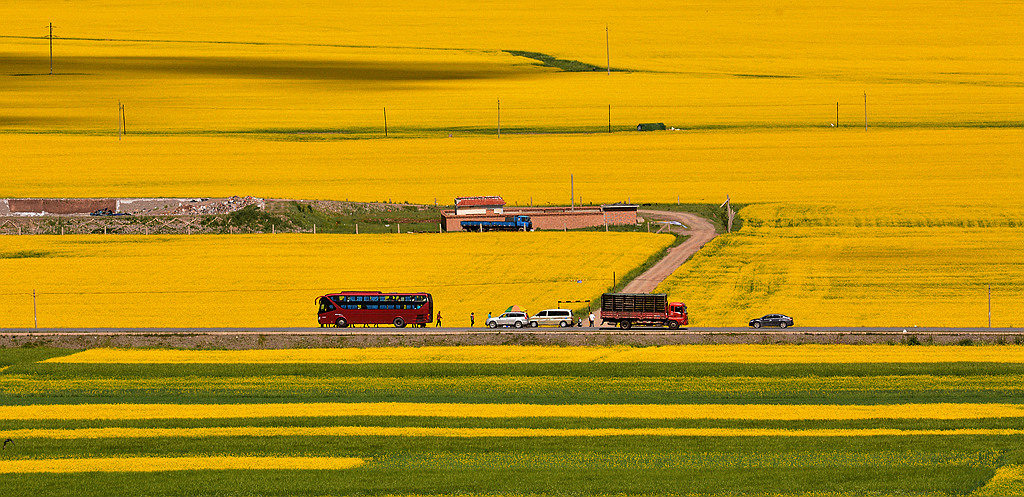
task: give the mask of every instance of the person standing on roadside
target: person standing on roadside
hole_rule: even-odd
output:
[[[440,311],[438,311],[436,315],[436,327],[440,327],[442,326],[441,322],[442,318]]]
[[[475,316],[473,312],[471,312],[470,317],[470,327],[474,327],[475,320]]]
[[[592,311],[589,315],[589,323],[590,327],[594,327],[596,318],[593,312]]]

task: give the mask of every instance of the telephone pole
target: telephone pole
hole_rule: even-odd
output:
[[[49,25],[49,59],[50,67],[49,74],[53,76],[53,28],[52,21]]]
[[[384,129],[384,137],[387,138],[388,136],[387,120],[386,115],[386,106],[384,106],[383,109]]]
[[[988,287],[988,327],[991,328],[992,326],[992,315],[991,292],[991,284],[989,284]]]
[[[499,139],[500,137],[501,130],[500,123],[500,97],[497,101],[497,135]]]
[[[867,120],[867,99],[866,90],[864,93],[864,128],[866,132],[868,127]]]
[[[728,194],[727,199],[719,208],[726,208],[726,213],[727,233],[731,233],[735,212],[731,206],[731,200]]]
[[[37,308],[36,302],[37,298],[36,295],[36,291],[37,290],[33,289],[33,307],[34,327],[38,329]]]
[[[611,124],[611,106],[609,103],[608,108],[608,133],[612,133]]]
[[[609,28],[606,23],[606,56],[607,70],[607,74],[610,75],[610,47]]]

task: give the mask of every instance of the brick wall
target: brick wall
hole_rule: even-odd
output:
[[[117,205],[116,199],[9,199],[7,202],[12,213],[38,213],[65,214],[88,213],[101,209],[108,209],[115,212]]]

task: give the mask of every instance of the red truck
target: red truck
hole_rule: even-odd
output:
[[[669,303],[666,294],[614,293],[607,293],[602,296],[601,318],[604,323],[616,324],[623,329],[630,329],[633,325],[666,327],[673,329],[688,325],[688,319],[687,308],[685,304],[676,302]]]

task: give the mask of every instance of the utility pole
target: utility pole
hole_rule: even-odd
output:
[[[384,106],[383,109],[384,130],[384,135],[386,139],[388,136],[387,120],[386,115],[386,106]]]
[[[126,128],[125,111],[125,107],[124,105],[119,103],[120,108],[121,120],[121,126],[122,132],[125,136],[126,134]]]
[[[570,174],[570,187],[571,207],[573,211],[575,207],[574,181],[574,177],[573,174]]]
[[[497,135],[499,139],[500,137],[501,130],[500,123],[500,97],[497,101]]]
[[[727,195],[727,199],[719,208],[726,208],[727,224],[727,233],[731,233],[732,226],[735,214],[731,206],[731,201],[729,195]]]
[[[838,129],[839,125],[839,102],[836,102],[836,126]]]
[[[609,28],[606,23],[606,56],[607,70],[607,74],[610,75],[610,47]]]
[[[867,120],[867,99],[866,90],[864,93],[864,128],[866,132],[868,127]]]
[[[119,99],[118,104],[118,135],[119,141],[121,140],[123,131],[122,125],[123,121],[122,114],[122,105]]]
[[[37,302],[36,292],[35,288],[34,290],[33,288],[33,310],[34,324],[34,328],[38,328],[37,309],[36,300]]]
[[[988,287],[988,327],[991,328],[992,326],[992,316],[991,293],[991,284],[989,284]]]
[[[53,28],[52,21],[49,25],[49,59],[50,67],[49,74],[53,76]]]
[[[611,106],[609,103],[608,108],[608,133],[612,133],[611,122]]]

